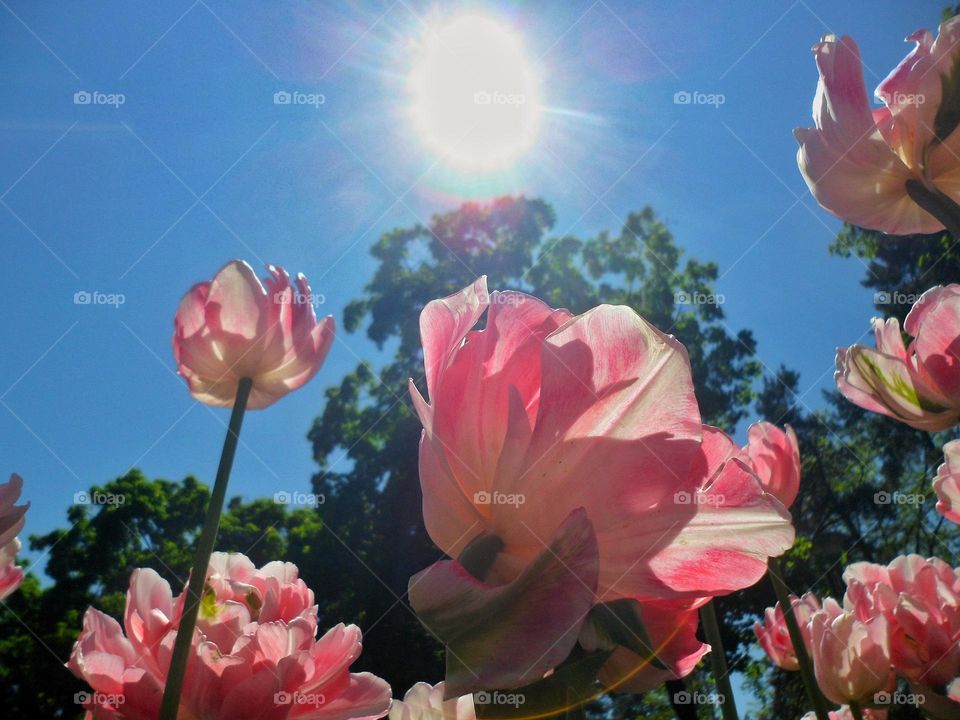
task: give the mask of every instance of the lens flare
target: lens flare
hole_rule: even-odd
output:
[[[436,32],[428,32],[409,80],[412,117],[420,139],[429,150],[459,170],[475,172],[495,171],[511,165],[534,142],[539,125],[540,104],[536,74],[527,59],[520,38],[500,23],[485,17],[469,15],[454,19]]]

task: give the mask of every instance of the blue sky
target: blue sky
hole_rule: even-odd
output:
[[[753,328],[765,366],[789,365],[802,371],[803,401],[815,408],[831,381],[834,347],[861,339],[873,311],[871,294],[859,286],[864,266],[826,254],[839,223],[811,199],[796,168],[792,127],[808,124],[817,75],[809,48],[824,32],[851,33],[860,41],[871,89],[909,49],[900,39],[919,26],[935,27],[943,2],[803,1],[791,2],[449,2],[265,3],[217,0],[54,4],[7,0],[0,1],[0,238],[8,282],[0,374],[0,430],[5,468],[25,476],[31,534],[62,526],[75,492],[140,467],[152,478],[213,477],[228,413],[195,404],[174,372],[170,343],[173,314],[182,292],[234,256],[306,273],[339,322],[345,302],[357,296],[374,268],[366,250],[381,232],[421,221],[466,199],[516,192],[543,197],[557,208],[557,233],[617,229],[628,211],[651,203],[690,254],[719,262],[730,328]],[[467,12],[488,15],[517,32],[538,69],[544,113],[537,142],[506,172],[481,176],[449,169],[426,148],[409,119],[407,77],[426,29]],[[381,360],[364,336],[340,334],[321,373],[311,384],[266,411],[248,414],[230,492],[250,497],[308,489],[313,466],[305,433],[321,408],[322,391],[363,359]],[[277,91],[323,94],[323,105],[275,105]],[[124,295],[119,307],[75,304],[78,291]],[[675,104],[677,92],[723,94],[722,106]],[[123,95],[123,104],[74,104],[74,93],[83,92]]]

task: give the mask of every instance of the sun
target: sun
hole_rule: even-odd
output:
[[[537,81],[533,65],[528,61],[520,38],[507,27],[489,18],[467,14],[453,20],[436,31],[428,33],[409,79],[414,123],[422,144],[449,164],[465,171],[482,172],[502,169],[512,164],[533,144],[539,127],[540,105]]]

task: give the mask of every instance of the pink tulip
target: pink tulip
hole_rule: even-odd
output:
[[[863,623],[851,613],[844,612],[834,615],[827,609],[815,612],[810,621],[812,655],[817,681],[824,695],[829,699],[840,704],[850,702],[872,702],[875,694],[887,688],[890,684],[892,677],[891,673],[887,621],[882,615]]]
[[[389,720],[476,720],[473,696],[467,695],[447,700],[444,699],[444,686],[442,682],[434,686],[420,682],[408,690],[402,701],[394,700],[390,706]]]
[[[921,30],[906,38],[918,45],[878,87],[875,94],[886,106],[873,111],[867,97],[859,49],[852,38],[828,35],[813,48],[820,77],[813,108],[815,129],[797,129],[799,167],[813,195],[823,207],[851,224],[899,235],[942,231],[944,225],[916,203],[907,195],[906,184],[910,180],[960,201],[960,136],[951,126],[940,129],[949,136],[936,138],[937,116],[941,106],[943,78],[949,74],[960,51],[960,19],[953,18],[941,24],[936,42],[928,31]]]
[[[24,577],[22,569],[16,565],[16,556],[20,548],[20,544],[16,537],[25,524],[25,514],[30,504],[16,505],[22,490],[23,479],[17,474],[11,474],[9,481],[0,485],[0,600],[5,599],[19,587]]]
[[[16,563],[16,556],[20,549],[20,541],[15,538],[6,545],[0,548],[0,602],[11,595],[21,584],[24,576],[23,571]]]
[[[886,720],[889,713],[885,710],[865,708],[860,709],[863,720]],[[829,711],[828,715],[831,720],[855,720],[851,710],[847,705],[843,705],[837,711]],[[817,720],[816,714],[811,711],[804,715],[801,720]]]
[[[950,700],[957,703],[960,703],[960,676],[952,681],[947,687],[947,695]]]
[[[784,431],[769,422],[760,422],[751,426],[748,431],[748,443],[745,449],[745,461],[750,464],[761,483],[765,491],[775,496],[784,506],[789,508],[795,500],[799,491],[801,468],[799,449],[796,434],[789,425]]]
[[[306,384],[319,370],[333,341],[335,324],[331,315],[318,322],[313,308],[311,291],[306,279],[299,274],[294,287],[283,268],[267,266],[269,273],[265,287],[245,262],[234,260],[223,267],[211,281],[196,284],[185,294],[176,313],[173,347],[179,373],[186,379],[192,396],[208,405],[232,406],[241,378],[253,379],[253,387],[247,406],[252,410],[267,407],[286,394]]]
[[[795,649],[789,634],[781,605],[777,603],[774,607],[765,610],[763,623],[755,622],[754,631],[761,646],[775,666],[786,670],[795,671],[800,669]],[[801,599],[791,595],[790,599],[795,618],[802,634],[807,651],[811,652],[811,641],[809,622],[813,614],[821,608],[819,600],[811,593],[805,593]]]
[[[847,399],[865,409],[891,417],[920,430],[935,431],[946,429],[960,422],[960,361],[957,354],[960,349],[960,285],[937,286],[926,291],[912,308],[905,321],[904,330],[915,338],[908,347],[904,345],[898,321],[893,318],[884,321],[873,319],[876,338],[876,351],[856,344],[846,349],[838,349],[836,379],[838,389]]]
[[[389,708],[390,686],[368,673],[352,674],[348,669],[361,653],[360,630],[354,626],[337,625],[317,640],[317,612],[312,593],[297,576],[296,567],[287,563],[271,563],[257,570],[244,555],[213,554],[180,705],[180,716],[201,720],[220,718],[310,718],[321,720],[383,717]],[[85,613],[82,632],[67,664],[71,671],[91,685],[85,705],[90,717],[135,720],[156,719],[186,593],[173,598],[169,584],[151,569],[138,569],[131,576],[123,628],[109,616],[91,608]]]
[[[411,383],[411,397],[425,429],[419,451],[425,525],[432,539],[450,558],[484,556],[478,579],[457,560],[441,561],[410,580],[410,600],[425,624],[442,639],[458,638],[448,655],[447,693],[460,694],[479,688],[516,687],[541,677],[570,653],[585,615],[593,604],[629,597],[641,600],[692,599],[727,593],[753,584],[765,573],[767,560],[791,547],[794,535],[786,508],[764,490],[750,468],[734,456],[740,451],[724,433],[701,425],[685,348],[625,307],[601,306],[576,317],[519,292],[487,293],[485,277],[457,294],[428,304],[420,317],[429,405]],[[485,330],[471,330],[486,312]]]
[[[21,477],[14,472],[7,483],[0,483],[0,546],[7,546],[19,533],[25,524],[25,514],[30,504],[16,505],[22,490],[23,481]]]
[[[650,641],[651,648],[660,664],[666,668],[657,667],[649,658],[645,658],[622,646],[617,647],[601,669],[598,680],[609,690],[622,693],[643,693],[662,685],[665,681],[685,677],[691,673],[704,655],[711,651],[710,645],[701,642],[696,636],[699,623],[699,609],[709,598],[696,600],[684,600],[654,601],[642,603],[640,607],[640,616]],[[581,643],[588,651],[595,648],[585,643],[581,635]]]
[[[941,515],[955,523],[960,523],[960,440],[954,440],[946,444],[943,449],[945,462],[940,465],[937,475],[933,482],[933,488],[938,500],[936,508]]]
[[[937,558],[925,559],[918,555],[908,555],[897,558],[886,567],[863,563],[851,565],[843,574],[848,587],[844,605],[859,618],[883,617],[889,626],[891,660],[895,669],[912,683],[940,689],[960,675],[960,572]]]

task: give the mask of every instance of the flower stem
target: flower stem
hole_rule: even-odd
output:
[[[818,720],[829,720],[829,715],[825,700],[817,684],[812,663],[806,649],[800,629],[795,616],[788,589],[783,578],[782,568],[777,558],[770,558],[768,565],[769,573],[773,587],[781,608],[792,644],[798,661],[800,674],[808,696],[814,707],[814,712]]]
[[[849,702],[849,707],[854,720],[863,720],[863,715],[861,710],[858,704],[853,702]]]
[[[187,597],[177,633],[158,720],[176,720],[182,688],[207,571],[219,527],[220,518],[243,419],[253,382],[248,378],[242,378],[239,382],[218,469],[205,520],[199,538],[187,588]]]
[[[718,691],[722,696],[721,707],[723,720],[739,720],[721,636],[720,627],[713,601],[713,599],[700,609],[700,615],[708,642],[711,646],[711,659],[713,667],[714,676]]]
[[[935,188],[931,188],[916,180],[908,180],[905,185],[907,193],[914,202],[929,213],[944,225],[948,232],[956,238],[960,238],[960,207],[949,196]]]

